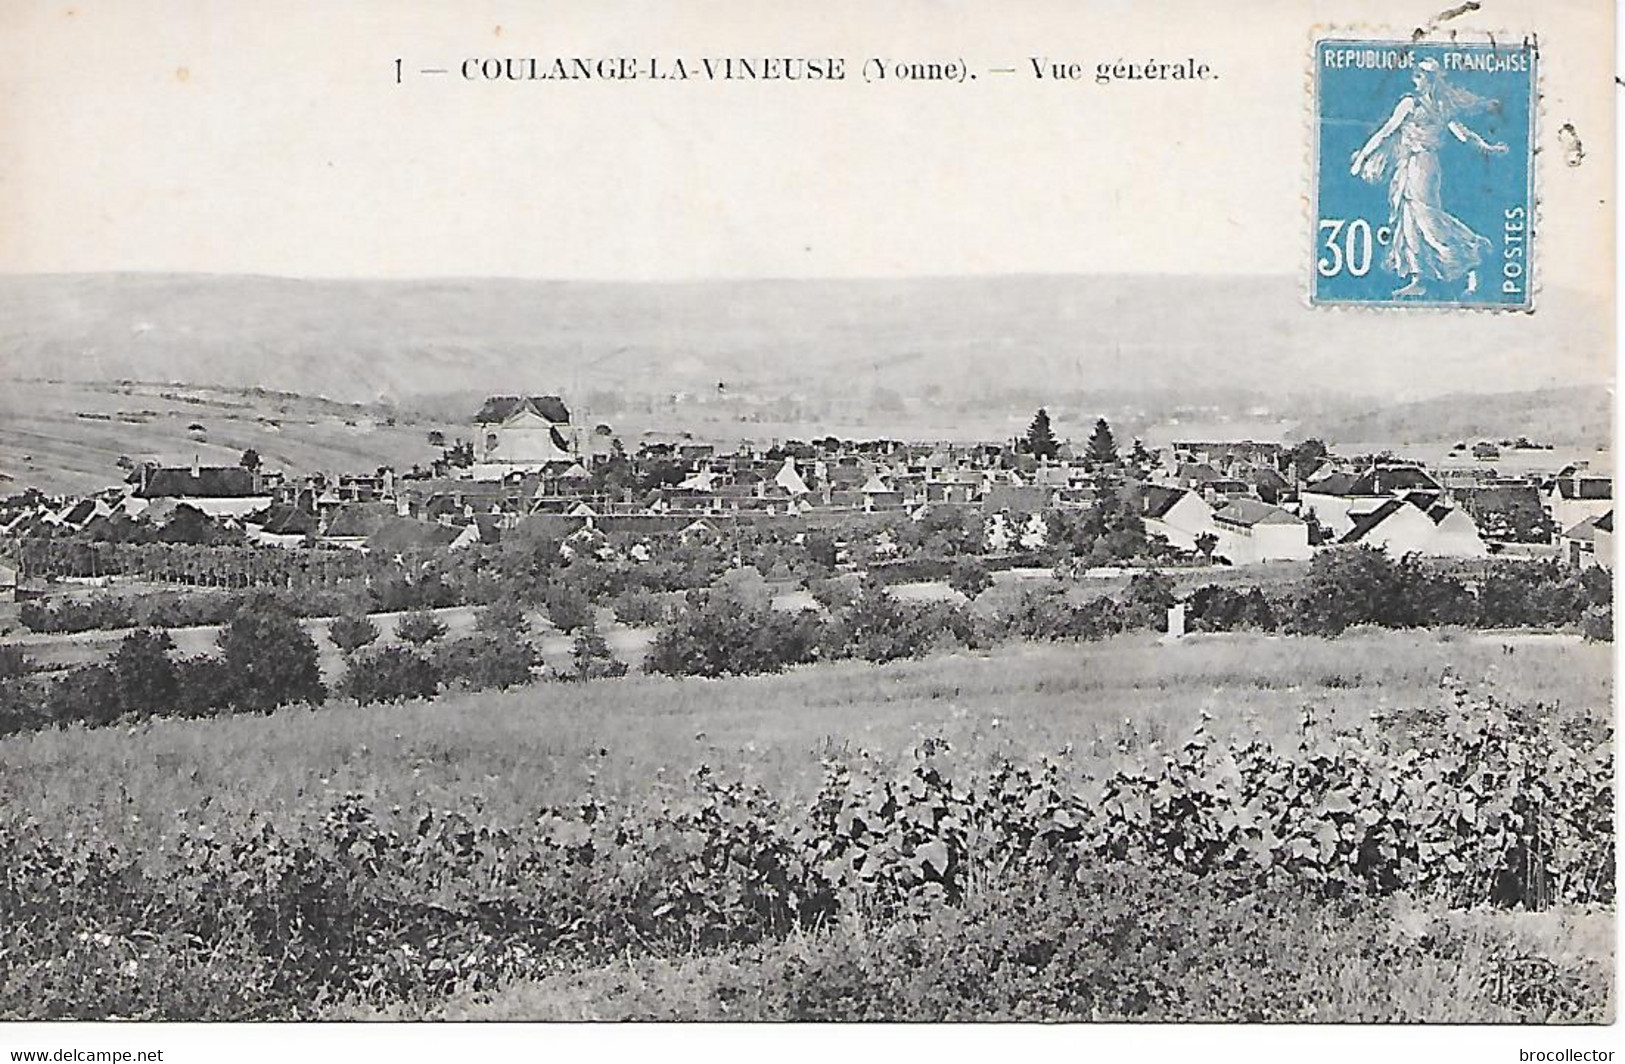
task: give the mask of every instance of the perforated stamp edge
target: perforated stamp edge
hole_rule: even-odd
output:
[[[1406,28],[1366,23],[1320,23],[1309,27],[1304,55],[1302,96],[1304,148],[1302,157],[1301,236],[1305,257],[1300,277],[1300,299],[1303,305],[1322,314],[1363,314],[1445,315],[1464,313],[1507,314],[1534,314],[1539,307],[1542,287],[1539,267],[1544,159],[1546,155],[1541,140],[1545,126],[1544,58],[1536,31],[1491,30],[1461,25],[1444,25],[1437,17],[1424,26]],[[1523,304],[1468,303],[1449,304],[1390,301],[1317,301],[1314,296],[1317,266],[1319,145],[1318,44],[1329,39],[1368,40],[1373,43],[1466,44],[1508,45],[1509,41],[1530,49],[1536,57],[1530,87],[1528,162],[1529,182],[1529,210],[1525,275],[1528,296]]]

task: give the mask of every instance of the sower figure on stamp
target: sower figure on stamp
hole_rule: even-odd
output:
[[[1351,173],[1374,185],[1388,177],[1391,236],[1383,267],[1408,282],[1392,294],[1397,297],[1423,295],[1429,282],[1452,283],[1465,279],[1467,293],[1477,290],[1477,268],[1491,242],[1444,209],[1441,202],[1440,146],[1445,132],[1487,155],[1506,153],[1507,144],[1489,142],[1460,122],[1459,117],[1494,107],[1494,102],[1446,82],[1435,59],[1420,60],[1413,75],[1414,92],[1402,97],[1387,120],[1352,157]]]

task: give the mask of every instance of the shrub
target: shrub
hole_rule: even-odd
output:
[[[628,672],[628,665],[614,657],[605,639],[594,627],[589,626],[578,630],[573,644],[572,653],[574,670],[573,679],[586,680],[621,677]]]
[[[348,614],[334,618],[329,629],[329,639],[344,653],[351,654],[375,642],[380,634],[377,625],[366,614]]]
[[[1311,563],[1309,573],[1296,590],[1289,616],[1289,630],[1309,634],[1338,635],[1351,626],[1369,623],[1380,624],[1391,618],[1399,600],[1398,576],[1393,562],[1382,550],[1365,546],[1330,548],[1317,554]]]
[[[52,717],[44,681],[15,678],[0,679],[0,737],[47,728],[62,722]]]
[[[397,623],[395,635],[401,640],[419,648],[443,638],[447,631],[447,626],[434,614],[426,610],[414,610],[403,615]]]
[[[442,680],[448,684],[454,683],[471,690],[502,689],[527,684],[534,678],[532,670],[539,657],[532,642],[515,633],[478,632],[473,635],[451,641],[441,646],[435,660]]]
[[[32,663],[26,655],[24,648],[20,645],[4,644],[0,646],[0,681],[20,678],[32,671]]]
[[[972,600],[993,585],[994,581],[986,566],[974,558],[961,558],[955,562],[947,577],[948,585],[967,599]]]
[[[1137,573],[1131,578],[1124,601],[1124,623],[1127,628],[1166,630],[1168,609],[1176,603],[1172,578],[1160,572],[1146,571]]]
[[[792,617],[745,603],[723,592],[714,590],[691,592],[691,603],[657,634],[645,663],[648,671],[678,676],[714,676],[776,672],[788,665],[811,660],[818,643],[819,623],[809,610]]]
[[[907,657],[920,657],[945,645],[961,645],[971,640],[971,624],[963,611],[944,603],[922,604],[900,602],[882,588],[873,586],[865,589],[855,602],[841,613],[826,638],[826,644],[840,655],[857,657],[874,662],[885,662]]]
[[[1024,591],[1012,612],[1001,617],[995,622],[1002,631],[1029,639],[1049,641],[1070,640],[1094,641],[1124,630],[1126,626],[1125,609],[1108,596],[1097,596],[1082,604],[1073,604],[1064,590],[1059,588],[1033,588]]]
[[[175,699],[175,711],[180,715],[192,717],[210,717],[233,703],[233,672],[226,662],[217,657],[196,656],[175,661],[176,694]]]
[[[1218,631],[1234,631],[1249,630],[1276,631],[1277,621],[1274,610],[1261,589],[1255,586],[1244,591],[1216,585],[1206,585],[1195,590],[1187,601],[1189,623],[1193,630]]]
[[[170,655],[175,646],[169,634],[162,630],[139,629],[132,632],[121,641],[110,663],[117,683],[123,711],[146,716],[174,711],[178,691],[178,683],[175,667]]]
[[[1613,642],[1613,627],[1611,606],[1589,606],[1584,615],[1582,621],[1582,631],[1587,641],[1600,642]]]
[[[49,684],[45,696],[45,716],[53,723],[82,722],[91,725],[104,725],[114,722],[123,712],[123,704],[117,678],[112,668],[106,665],[91,665],[78,668]]]
[[[479,611],[475,623],[475,630],[479,633],[507,638],[524,638],[530,631],[530,619],[522,606],[510,599],[491,603]]]
[[[560,582],[552,582],[545,586],[542,593],[542,601],[549,621],[562,632],[569,633],[593,623],[595,611],[591,601],[587,595],[573,586]]]
[[[729,569],[714,580],[711,586],[714,591],[745,604],[754,609],[766,609],[771,606],[773,594],[761,572],[753,566],[743,566]]]
[[[19,612],[19,621],[31,631],[41,633],[73,633],[101,629],[128,627],[136,622],[133,606],[126,600],[107,598],[94,598],[82,600],[65,599],[54,603],[39,601],[22,603]]]
[[[861,591],[861,584],[856,577],[848,575],[808,579],[807,588],[813,599],[833,615],[847,608],[856,601]]]
[[[1580,573],[1579,582],[1588,602],[1595,606],[1604,606],[1611,605],[1613,601],[1613,577],[1611,572],[1599,566],[1592,566],[1585,569]]]
[[[273,602],[248,600],[218,636],[218,646],[230,676],[231,703],[236,708],[264,712],[286,704],[301,702],[320,704],[327,692],[321,680],[317,647],[302,625]]]
[[[626,625],[634,627],[645,627],[658,625],[665,620],[666,609],[660,596],[648,590],[635,588],[624,591],[615,597],[612,603],[612,609],[617,620]]]
[[[353,656],[340,688],[341,692],[361,704],[401,702],[410,699],[428,699],[437,694],[442,680],[441,669],[426,653],[397,643]]]

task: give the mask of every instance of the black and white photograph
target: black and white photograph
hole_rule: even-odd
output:
[[[893,4],[589,0],[0,0],[0,1053],[7,1062],[419,1059],[680,1040],[711,1061],[726,1043],[768,1054],[841,1025],[840,1053],[1259,1058],[1281,1050],[1336,1059],[1604,1060],[1616,1020],[1614,600],[1616,12],[1607,0],[1351,1],[899,0]]]

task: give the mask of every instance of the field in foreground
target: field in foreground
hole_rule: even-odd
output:
[[[1013,647],[890,666],[820,665],[781,676],[710,682],[641,678],[454,698],[396,708],[347,708],[13,737],[0,746],[0,905],[7,909],[0,1014],[204,1017],[402,1015],[489,1017],[1504,1019],[1594,1021],[1608,1016],[1613,880],[1608,650],[1574,641],[1387,632],[1323,639],[1209,636],[1168,647],[1138,636],[1084,646]]]
[[[676,778],[704,763],[741,772],[792,799],[811,796],[821,757],[857,749],[897,756],[931,735],[986,753],[1103,752],[1131,732],[1148,741],[1181,736],[1209,712],[1218,735],[1246,735],[1254,718],[1267,735],[1291,737],[1303,705],[1319,706],[1337,725],[1369,722],[1373,713],[1434,702],[1444,681],[1458,678],[1487,685],[1513,703],[1549,703],[1561,713],[1611,719],[1611,648],[1570,637],[1372,630],[1335,639],[1247,634],[1199,635],[1168,647],[1151,634],[1132,634],[1090,644],[1014,645],[877,666],[846,661],[794,669],[782,675],[705,680],[644,676],[586,684],[547,684],[504,692],[446,695],[426,703],[361,707],[334,701],[322,709],[189,721],[156,719],[131,728],[70,729],[18,736],[0,742],[0,805],[26,809],[49,826],[137,845],[173,828],[177,808],[206,819],[250,809],[273,818],[355,791],[390,806],[476,795],[494,816],[577,797],[590,777],[597,792],[615,799],[641,795],[659,778]]]

